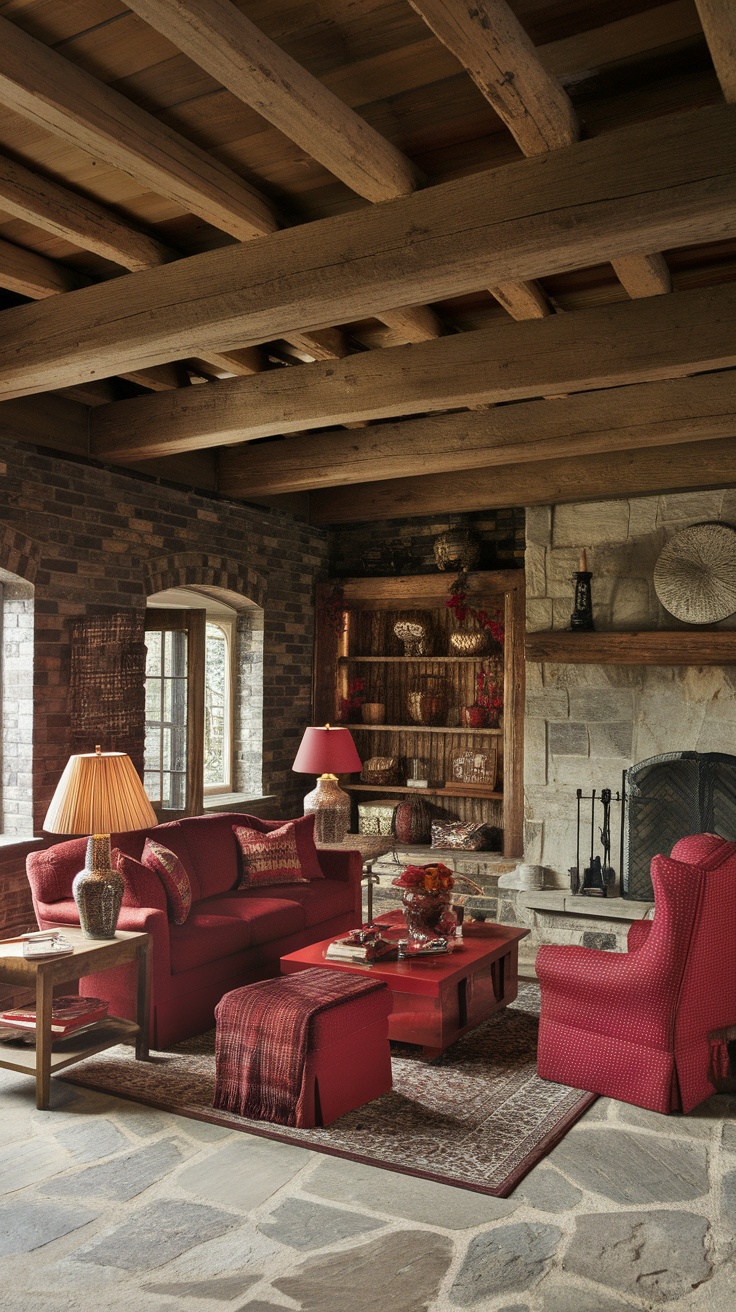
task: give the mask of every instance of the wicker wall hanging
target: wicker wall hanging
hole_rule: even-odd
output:
[[[736,528],[720,523],[705,523],[688,527],[675,534],[666,544],[657,561],[654,572],[654,585],[658,598],[666,610],[678,619],[693,624],[710,624],[722,620],[736,612]]]
[[[144,613],[131,611],[102,616],[91,616],[75,621],[72,628],[70,707],[72,722],[72,742],[75,750],[92,751],[97,742],[108,750],[125,750],[135,758],[142,750],[145,719],[145,672]]]

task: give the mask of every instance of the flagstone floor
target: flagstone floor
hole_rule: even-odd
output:
[[[466,1307],[481,1312],[734,1312],[736,1302],[736,1099],[714,1098],[689,1118],[662,1117],[601,1099],[507,1200],[498,1200],[171,1115],[53,1080],[53,1110],[37,1113],[29,1079],[0,1070],[0,1308],[8,1312],[275,1312],[453,1312]]]

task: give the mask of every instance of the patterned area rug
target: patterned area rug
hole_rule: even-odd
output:
[[[545,1156],[595,1100],[596,1096],[542,1080],[535,1074],[539,994],[537,985],[521,983],[516,1002],[452,1045],[441,1058],[430,1064],[422,1061],[414,1047],[392,1044],[394,1090],[323,1129],[306,1130],[272,1126],[214,1110],[214,1031],[181,1044],[168,1053],[154,1053],[149,1063],[136,1062],[131,1047],[118,1047],[92,1057],[68,1070],[61,1078],[86,1087],[139,1101],[159,1108],[370,1164],[502,1197],[507,1196],[530,1169]]]

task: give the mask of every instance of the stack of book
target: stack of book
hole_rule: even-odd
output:
[[[51,1031],[53,1038],[59,1039],[97,1024],[107,1017],[109,1004],[104,1000],[76,995],[71,995],[54,998],[52,1006]],[[0,1023],[15,1030],[36,1032],[36,1009],[34,1004],[21,1008],[0,1012]]]
[[[376,938],[364,943],[357,943],[348,938],[342,938],[332,942],[325,951],[325,960],[361,964],[370,964],[384,958],[397,955],[397,945],[381,938]]]

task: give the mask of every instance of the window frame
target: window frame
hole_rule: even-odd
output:
[[[223,631],[226,643],[226,664],[225,750],[224,754],[227,767],[226,783],[210,785],[204,785],[204,760],[203,764],[203,797],[210,797],[229,794],[233,791],[234,763],[233,757],[234,751],[235,662],[235,617],[225,617],[214,614],[207,614],[205,608],[205,645],[203,662],[204,672],[204,687],[206,695],[206,627],[211,624]],[[204,752],[204,705],[203,707],[203,748]]]

